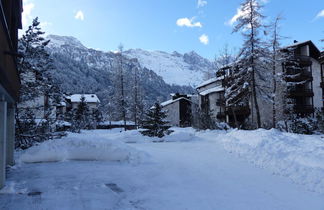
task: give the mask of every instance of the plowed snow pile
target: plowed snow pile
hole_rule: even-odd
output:
[[[226,150],[235,153],[260,167],[269,169],[274,173],[288,177],[297,183],[306,185],[309,190],[311,190],[323,193],[324,191],[324,140],[323,136],[317,135],[308,136],[281,132],[276,130],[268,130],[258,129],[260,130],[250,131],[237,130],[231,131],[225,135],[219,135],[218,138],[223,143]]]
[[[94,135],[90,133],[84,134],[70,134],[68,137],[44,142],[37,146],[32,147],[25,151],[20,157],[20,161],[27,163],[40,162],[52,162],[70,160],[97,161],[119,161],[136,162],[140,161],[147,156],[147,154],[125,144],[125,143],[111,139]]]

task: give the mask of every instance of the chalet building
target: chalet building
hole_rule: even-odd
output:
[[[288,91],[288,98],[291,99],[291,104],[292,104],[294,113],[300,116],[313,116],[316,109],[323,109],[323,91],[321,83],[322,81],[322,73],[320,57],[321,54],[318,48],[314,45],[312,41],[298,42],[293,43],[295,44],[283,48],[283,53],[287,50],[293,51],[293,62],[298,62],[298,69],[294,68],[291,63],[279,64],[279,67],[277,68],[277,72],[286,75],[286,81],[288,82],[297,83],[294,87],[287,90],[279,84],[278,89],[276,96],[279,96],[276,99],[278,106],[276,109],[278,110],[277,119],[280,120],[286,110],[283,106],[285,102],[283,97],[281,97],[283,91]],[[295,75],[291,78],[290,75]]]
[[[182,95],[177,93],[178,94],[173,94],[171,95],[171,99],[160,104],[163,110],[167,112],[167,116],[166,120],[168,121],[171,126],[182,127],[187,127],[191,126],[192,114],[191,108],[192,104],[191,100],[191,96],[186,95]]]
[[[66,99],[67,103],[66,108],[66,110],[72,110],[77,108],[81,101],[82,97],[84,97],[86,102],[88,106],[90,111],[97,110],[99,107],[100,101],[96,94],[73,94],[75,95],[67,96]]]
[[[282,49],[283,54],[293,51],[292,62],[280,63],[277,64],[277,74],[284,75],[287,82],[291,82],[297,84],[292,88],[288,88],[277,81],[276,102],[276,118],[277,122],[283,119],[284,114],[286,113],[285,104],[288,101],[283,96],[288,92],[288,97],[293,108],[293,113],[303,117],[308,116],[314,116],[314,112],[323,108],[324,98],[324,52],[321,53],[312,41],[296,42],[292,45]],[[256,121],[256,115],[252,105],[253,104],[251,99],[244,105],[239,105],[235,107],[228,107],[225,103],[225,90],[228,84],[231,84],[231,72],[235,66],[239,67],[239,62],[232,65],[225,66],[217,72],[216,77],[209,80],[196,87],[199,94],[199,105],[202,111],[208,112],[214,121],[226,122],[233,126],[240,125],[245,122],[249,122],[253,125]],[[270,128],[272,120],[272,103],[266,100],[259,94],[257,94],[258,102],[260,108],[262,127]],[[293,68],[291,63],[294,63],[298,68]]]
[[[199,96],[198,100],[199,102],[199,106],[201,109],[201,111],[210,114],[211,118],[216,120],[219,121],[225,121],[226,117],[225,110],[226,112],[225,105],[225,101],[224,97],[225,91],[223,81],[224,83],[224,76],[222,76],[218,77],[212,78],[204,82],[195,88],[198,92]]]
[[[6,174],[6,165],[14,165],[14,155],[15,127],[14,122],[15,110],[14,105],[18,98],[20,83],[19,75],[17,70],[16,61],[18,37],[18,29],[22,28],[21,20],[22,6],[22,0],[0,0],[0,17],[1,21],[0,26],[0,189],[4,186]]]

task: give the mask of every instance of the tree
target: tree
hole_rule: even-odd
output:
[[[276,67],[281,57],[280,45],[280,41],[282,37],[279,33],[279,24],[282,19],[282,18],[279,14],[275,19],[273,23],[271,25],[271,29],[272,31],[270,43],[271,43],[271,58],[272,76],[272,87],[273,85],[272,94],[272,116],[273,114],[272,123],[272,127],[275,128],[277,123],[276,116],[277,115],[276,110],[277,109],[276,105],[276,101],[277,83],[277,78]]]
[[[143,115],[144,104],[143,103],[143,91],[141,85],[140,75],[139,72],[138,73],[140,67],[138,66],[133,66],[132,71],[133,69],[133,84],[131,92],[130,103],[132,107],[131,110],[132,118],[136,126],[137,126],[142,119]]]
[[[263,58],[266,57],[267,51],[262,40],[260,39],[259,35],[263,27],[262,22],[264,17],[261,13],[262,6],[258,2],[257,0],[245,0],[241,5],[240,9],[242,15],[237,19],[237,23],[234,28],[233,32],[238,32],[240,31],[244,38],[243,46],[239,55],[240,59],[241,66],[243,71],[250,75],[244,84],[248,84],[251,92],[252,100],[252,107],[255,108],[257,124],[257,128],[261,128],[261,119],[259,105],[257,95],[257,91],[263,92],[262,87],[263,85],[256,82],[261,80],[266,81],[263,73],[265,67]]]
[[[230,64],[234,61],[233,52],[233,50],[230,51],[227,44],[225,45],[224,45],[223,49],[221,49],[218,55],[218,56],[215,57],[214,64],[216,72],[216,73],[222,68]]]
[[[27,137],[31,139],[31,142],[43,141],[49,138],[53,131],[55,118],[53,118],[53,111],[51,108],[52,103],[62,95],[57,85],[55,85],[50,75],[50,71],[54,70],[53,61],[45,48],[51,40],[47,40],[43,37],[44,33],[40,27],[40,23],[36,17],[23,36],[19,39],[18,46],[18,51],[23,56],[19,58],[17,64],[18,69],[21,80],[20,97],[18,102],[16,105],[16,136],[18,140],[25,141]],[[41,111],[43,114],[40,119],[41,123],[36,123],[36,130],[32,125],[30,130],[34,130],[33,134],[34,136],[29,135],[28,128],[26,131],[26,125],[31,125],[30,122],[36,119],[36,112],[38,116]],[[44,97],[44,103],[33,103],[34,100],[41,96]],[[23,108],[20,107],[24,104]],[[28,113],[24,113],[27,111],[28,109]]]
[[[126,120],[127,106],[125,93],[124,82],[124,65],[123,50],[123,46],[121,43],[118,47],[118,51],[119,50],[117,54],[118,58],[117,71],[116,77],[117,76],[116,80],[115,98],[117,105],[118,111],[120,115],[120,118],[123,120],[125,132],[126,130]]]
[[[90,117],[91,117],[88,105],[87,104],[84,96],[82,95],[80,99],[80,101],[76,109],[74,111],[73,109],[72,126],[72,131],[77,132],[79,133],[81,129],[85,129],[90,127],[91,121]]]
[[[155,104],[152,108],[147,111],[145,118],[142,122],[142,127],[147,130],[141,131],[142,135],[153,137],[157,137],[161,138],[172,131],[168,129],[172,126],[167,126],[168,122],[164,120],[167,116],[166,112],[163,111],[162,108],[159,103],[155,103]]]

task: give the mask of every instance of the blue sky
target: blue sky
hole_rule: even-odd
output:
[[[140,48],[148,50],[160,50],[170,52],[176,51],[183,53],[193,50],[208,58],[214,58],[226,44],[231,48],[239,48],[242,41],[240,34],[232,34],[232,26],[229,22],[237,13],[241,0],[24,0],[23,25],[27,26],[34,17],[38,16],[46,33],[51,34],[73,36],[79,39],[85,46],[106,51],[115,50],[120,42],[127,48]],[[281,24],[281,34],[289,38],[283,40],[283,44],[288,44],[295,40],[301,41],[312,40],[320,48],[324,47],[324,43],[318,41],[324,38],[324,0],[259,0],[265,2],[264,13],[267,17],[267,22],[281,12],[284,19]]]

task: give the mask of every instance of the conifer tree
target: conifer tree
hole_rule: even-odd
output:
[[[142,127],[147,130],[141,131],[142,135],[153,137],[157,137],[161,138],[172,131],[169,130],[169,128],[172,127],[167,125],[168,123],[165,119],[167,116],[166,112],[163,111],[162,108],[159,103],[155,103],[155,104],[152,108],[147,111],[145,118],[142,122]]]
[[[50,71],[54,70],[53,61],[45,48],[51,40],[47,40],[43,37],[44,33],[41,29],[39,19],[35,18],[23,36],[19,39],[18,46],[18,52],[22,55],[17,62],[17,66],[21,81],[20,96],[18,103],[16,105],[16,136],[18,141],[27,141],[26,137],[33,139],[31,142],[35,141],[43,141],[52,135],[54,122],[53,113],[50,106],[53,101],[61,96],[61,93],[57,85],[55,85],[50,75]],[[41,111],[43,114],[42,119],[37,119],[42,121],[42,123],[38,123],[35,130],[33,125],[29,130],[28,125],[36,118],[36,113]],[[28,103],[41,96],[43,96],[46,103],[42,104]],[[19,105],[22,103],[31,104],[31,107],[25,107],[21,110]],[[30,130],[34,130],[34,136],[29,135]],[[26,110],[29,110],[27,115]],[[28,146],[32,146],[32,142],[31,144]]]
[[[72,131],[76,132],[80,132],[81,129],[89,128],[89,126],[91,122],[89,110],[89,108],[87,104],[84,96],[82,95],[80,99],[80,101],[76,109],[74,110],[73,115],[72,127]]]
[[[263,28],[262,21],[264,17],[261,13],[262,7],[257,0],[244,0],[240,8],[242,16],[238,17],[236,26],[234,28],[233,32],[238,32],[240,31],[244,38],[243,46],[239,54],[240,66],[245,73],[240,75],[248,75],[244,83],[239,84],[243,87],[249,86],[251,94],[252,104],[252,115],[254,108],[256,114],[257,128],[261,128],[261,119],[258,99],[257,96],[257,92],[264,92],[263,87],[258,81],[267,81],[264,75],[266,66],[263,62],[267,59],[262,59],[267,57],[267,51],[263,42],[260,37],[260,34]]]

